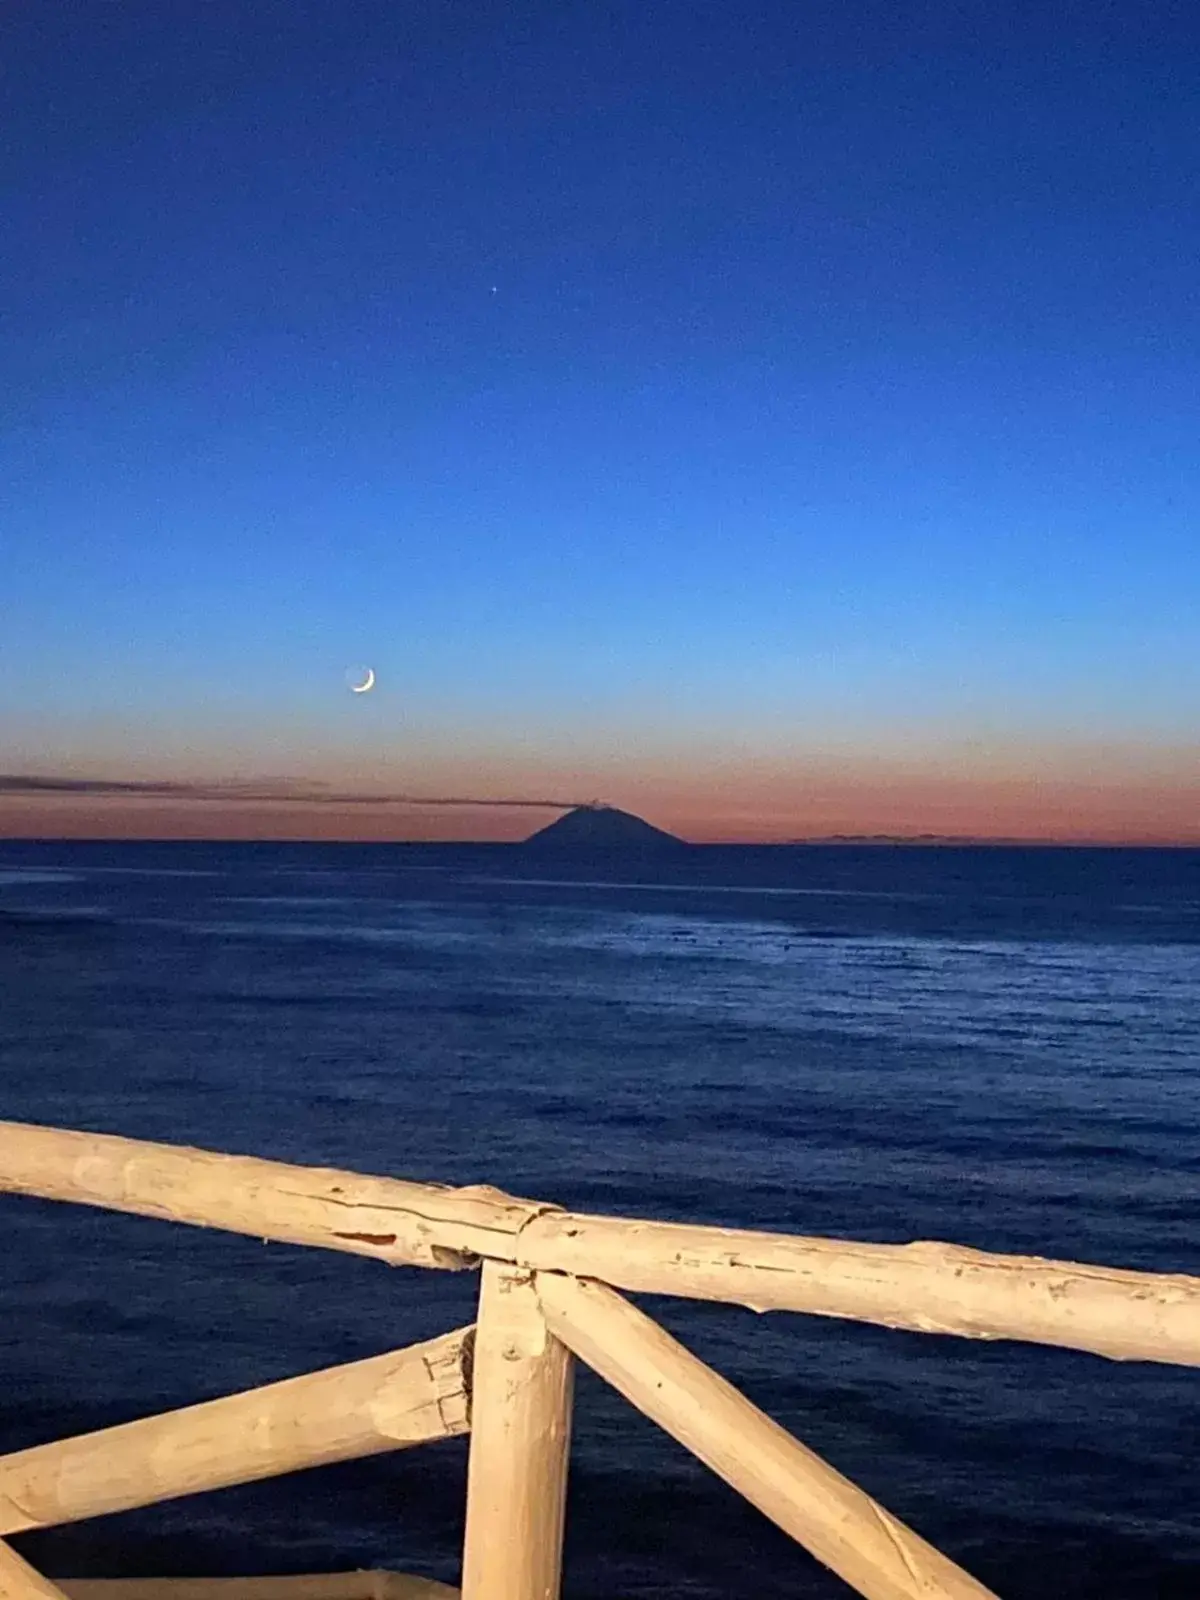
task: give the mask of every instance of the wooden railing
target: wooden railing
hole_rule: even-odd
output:
[[[623,1289],[857,1320],[932,1333],[1036,1341],[1114,1358],[1200,1366],[1200,1279],[990,1254],[945,1244],[879,1245],[571,1213],[484,1187],[450,1188],[15,1123],[0,1123],[0,1191],[75,1202],[442,1270],[481,1269],[477,1324],[420,1345],[146,1419],[0,1456],[0,1537],[319,1465],[470,1432],[461,1600],[555,1600],[559,1590],[574,1358],[580,1358],[863,1596],[876,1600],[983,1600],[992,1593],[784,1430],[617,1291]],[[429,1580],[382,1573],[308,1579],[131,1583],[46,1580],[0,1538],[0,1597],[25,1600],[432,1600],[456,1593]]]

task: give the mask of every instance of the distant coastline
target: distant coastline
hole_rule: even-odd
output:
[[[945,835],[878,835],[833,834],[796,837],[776,840],[720,840],[693,842],[693,848],[770,849],[866,847],[877,848],[928,848],[944,849],[965,848],[1087,850],[1161,850],[1200,851],[1200,839],[1134,839]]]

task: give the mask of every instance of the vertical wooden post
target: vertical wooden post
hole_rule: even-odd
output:
[[[471,1426],[462,1589],[463,1600],[558,1600],[561,1584],[561,1563],[573,1382],[573,1357],[546,1325],[529,1272],[486,1260],[483,1265],[472,1380]]]
[[[61,1590],[38,1572],[5,1542],[0,1541],[0,1600],[67,1600]]]

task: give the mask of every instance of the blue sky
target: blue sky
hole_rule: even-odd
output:
[[[453,775],[507,788],[543,774],[646,788],[638,751],[676,751],[662,782],[694,797],[731,752],[785,774],[835,743],[864,759],[897,740],[912,771],[956,739],[1055,758],[1075,742],[1177,752],[1197,747],[1200,454],[1196,448],[1199,24],[1184,6],[545,4],[128,4],[26,8],[6,23],[10,105],[0,266],[5,420],[0,442],[0,752],[9,771],[232,774],[259,758],[295,774]],[[347,701],[343,669],[373,663],[381,686],[369,709]]]

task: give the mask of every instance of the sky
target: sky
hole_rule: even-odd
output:
[[[590,0],[170,0],[16,2],[0,22],[5,131],[0,171],[0,835],[521,837],[553,811],[363,803],[375,794],[611,801],[696,839],[775,840],[848,833],[1200,842],[1200,452],[1197,448],[1200,16],[1186,3],[912,3],[876,0]],[[96,792],[95,782],[177,784],[171,792]],[[361,664],[377,674],[369,694],[352,695],[346,674]]]

